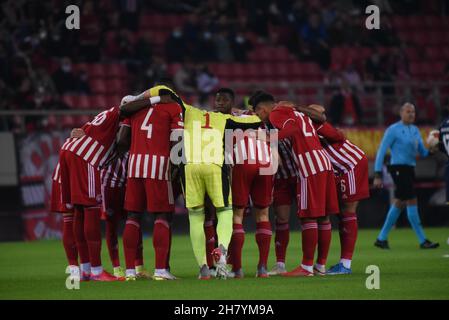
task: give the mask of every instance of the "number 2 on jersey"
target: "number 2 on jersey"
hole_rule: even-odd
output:
[[[147,138],[150,139],[151,139],[152,135],[152,125],[153,124],[149,123],[151,115],[152,115],[153,109],[154,108],[150,108],[147,114],[146,115],[144,120],[142,124],[140,129],[144,131],[147,131]]]
[[[306,137],[310,137],[317,134],[313,126],[311,119],[309,117],[309,124],[311,128],[311,132],[309,132],[307,131],[306,122],[304,118],[304,116],[301,112],[295,111],[295,115],[301,119],[302,123],[302,127],[304,136]]]

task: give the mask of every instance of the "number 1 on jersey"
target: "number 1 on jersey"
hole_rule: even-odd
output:
[[[152,124],[150,123],[149,122],[151,115],[153,111],[153,108],[150,108],[142,124],[140,129],[144,131],[147,131],[147,138],[150,139],[151,139],[152,135]]]

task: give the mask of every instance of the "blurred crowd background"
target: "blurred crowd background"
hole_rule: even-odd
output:
[[[0,11],[0,110],[62,110],[69,109],[98,110],[118,103],[124,94],[141,92],[163,77],[173,78],[179,92],[191,102],[210,109],[212,92],[220,86],[228,86],[236,90],[239,104],[244,109],[248,95],[257,88],[269,90],[279,99],[289,99],[301,103],[321,102],[327,106],[331,121],[339,125],[384,125],[394,121],[396,108],[405,100],[414,101],[418,108],[418,124],[435,124],[448,105],[449,87],[443,83],[449,81],[449,4],[443,0],[366,1],[294,0],[211,0],[169,1],[153,0],[43,1],[10,0],[1,2]],[[86,120],[84,116],[57,118],[50,116],[2,117],[0,124],[1,129],[23,132],[57,124],[68,127],[76,125]],[[370,3],[380,7],[381,30],[365,29],[365,9]],[[80,7],[80,30],[67,30],[65,8],[72,3]]]

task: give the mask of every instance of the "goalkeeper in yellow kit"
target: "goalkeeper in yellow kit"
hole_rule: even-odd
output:
[[[210,279],[210,273],[207,265],[206,254],[213,254],[217,270],[217,278],[227,279],[228,271],[226,267],[226,256],[228,247],[232,234],[233,212],[230,185],[230,167],[224,163],[224,152],[225,146],[224,142],[225,130],[230,129],[257,129],[262,121],[256,116],[247,116],[241,117],[203,110],[184,103],[174,91],[166,86],[159,85],[150,89],[143,95],[147,98],[169,93],[175,101],[182,106],[184,123],[183,138],[183,152],[184,165],[181,171],[182,182],[186,199],[186,206],[189,212],[190,236],[195,257],[200,268],[199,279]],[[217,212],[217,227],[218,247],[211,253],[206,253],[205,242],[205,236],[203,227],[205,218],[204,201],[206,195],[209,197]],[[174,153],[172,151],[172,163]]]

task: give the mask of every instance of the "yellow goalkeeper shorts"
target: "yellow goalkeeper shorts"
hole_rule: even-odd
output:
[[[212,203],[216,208],[223,207],[228,207],[232,202],[232,198],[230,184],[230,168],[225,165],[221,167],[215,164],[191,164],[187,163],[184,168],[185,169],[183,182],[186,199],[186,208],[192,208],[204,205],[206,194],[209,197]]]

